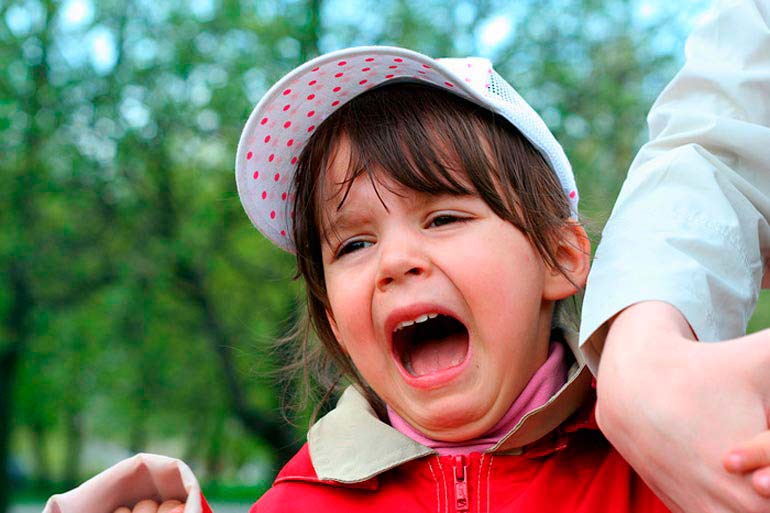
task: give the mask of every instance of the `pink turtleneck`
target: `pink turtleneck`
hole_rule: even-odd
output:
[[[388,406],[387,411],[391,425],[400,432],[421,444],[434,449],[441,455],[450,455],[467,454],[473,452],[482,452],[493,446],[504,436],[512,430],[524,415],[547,402],[566,382],[568,370],[563,343],[552,342],[550,346],[547,360],[535,373],[505,414],[490,431],[478,438],[457,442],[447,442],[430,439],[415,429]]]

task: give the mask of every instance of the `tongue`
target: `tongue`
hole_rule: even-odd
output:
[[[465,359],[468,347],[468,340],[467,333],[453,333],[445,337],[424,340],[412,348],[409,356],[410,370],[415,376],[422,376],[458,365]]]

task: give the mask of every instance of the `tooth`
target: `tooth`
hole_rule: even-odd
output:
[[[408,320],[409,321],[404,321],[398,324],[395,330],[393,331],[397,331],[405,327],[410,326],[414,324],[414,321]]]
[[[431,319],[438,317],[438,314],[436,313],[431,313],[433,314],[428,314],[428,318]]]
[[[427,321],[429,317],[427,314],[423,314],[416,318],[414,322],[419,323],[421,323]]]

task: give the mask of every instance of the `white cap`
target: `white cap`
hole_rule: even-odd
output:
[[[236,157],[236,179],[240,199],[252,223],[270,240],[286,251],[293,252],[295,247],[292,237],[292,200],[291,193],[298,157],[316,128],[333,112],[348,101],[371,88],[392,80],[425,82],[454,93],[502,116],[512,123],[544,157],[559,179],[573,216],[577,216],[578,194],[571,166],[562,148],[540,117],[506,81],[495,72],[489,60],[479,57],[435,59],[403,48],[382,46],[366,46],[345,49],[320,56],[298,67],[278,81],[265,95],[251,114],[241,134]]]

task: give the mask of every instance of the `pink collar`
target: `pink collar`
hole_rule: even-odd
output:
[[[511,405],[506,413],[490,431],[478,438],[457,442],[447,442],[430,439],[412,427],[393,410],[388,405],[387,410],[391,425],[398,431],[421,444],[434,449],[441,455],[448,455],[467,454],[473,452],[482,452],[492,447],[503,437],[508,434],[527,413],[544,404],[563,386],[567,379],[568,368],[563,344],[558,342],[551,342],[548,358],[542,366],[537,370],[519,396]]]

